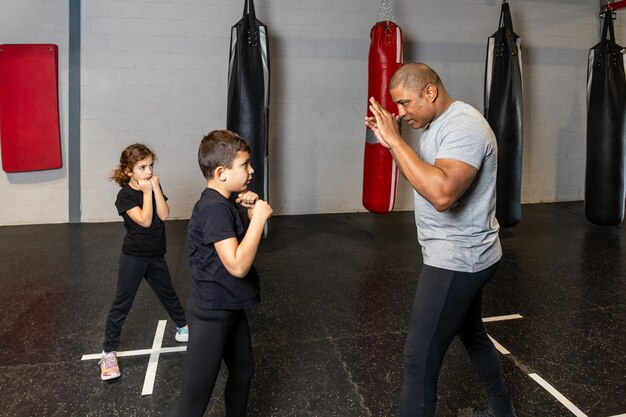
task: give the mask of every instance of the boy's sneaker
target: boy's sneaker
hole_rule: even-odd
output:
[[[176,342],[184,343],[188,342],[189,334],[188,326],[186,325],[183,327],[178,327],[176,331],[175,338]]]
[[[102,358],[99,363],[101,368],[101,379],[104,381],[113,379],[117,378],[121,376],[121,374],[117,360],[116,354],[115,350],[111,352],[102,352]]]
[[[470,408],[459,410],[458,417],[497,417],[497,416],[490,406],[484,409],[477,410]],[[510,414],[507,414],[507,416],[516,417],[515,411],[511,410]]]
[[[490,408],[483,409],[481,410],[477,410],[470,408],[466,408],[458,411],[457,417],[495,417]]]

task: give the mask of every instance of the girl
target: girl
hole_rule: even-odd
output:
[[[122,152],[119,165],[110,178],[122,187],[117,196],[116,205],[118,212],[123,218],[126,231],[119,263],[119,268],[116,294],[107,319],[101,364],[101,380],[117,379],[121,374],[117,361],[116,352],[122,327],[132,304],[141,281],[145,278],[177,327],[175,338],[178,342],[188,342],[188,329],[184,311],[173,287],[164,255],[166,251],[166,239],[164,223],[169,214],[169,208],[159,183],[159,177],[153,174],[155,154],[143,144],[135,144],[129,146]]]

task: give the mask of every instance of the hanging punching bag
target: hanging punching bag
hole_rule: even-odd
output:
[[[521,40],[513,30],[511,15],[507,1],[502,3],[499,28],[488,40],[488,46],[485,79],[485,115],[496,137],[498,148],[497,190],[496,197],[496,217],[501,227],[513,227],[521,221],[521,186],[522,164],[523,122],[523,96]]]
[[[236,132],[247,141],[251,149],[251,164],[255,171],[249,189],[256,192],[262,200],[268,200],[268,139],[269,117],[269,85],[270,81],[269,62],[269,43],[266,26],[256,18],[253,0],[245,0],[243,18],[231,28],[231,44],[229,66],[227,116],[227,129]]]
[[[585,216],[590,222],[601,225],[616,225],[622,222],[624,215],[625,194],[624,183],[624,143],[626,139],[625,123],[626,117],[626,88],[625,57],[623,47],[616,44],[611,14],[609,10],[605,14],[601,42],[590,49],[588,64],[587,91],[587,141],[585,183]]]
[[[391,77],[402,64],[403,59],[402,48],[403,44],[402,31],[394,22],[394,17],[388,0],[383,0],[377,22],[371,30],[370,37],[368,84],[368,98],[373,97],[384,107],[389,111],[397,114],[398,110],[389,93],[388,86]],[[387,213],[393,210],[396,195],[397,179],[397,167],[389,150],[379,143],[377,139],[370,129],[366,129],[366,138],[364,158],[363,190],[362,201],[364,207],[368,210],[375,213]],[[374,116],[369,109],[368,101],[368,116]]]

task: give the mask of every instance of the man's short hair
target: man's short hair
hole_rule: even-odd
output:
[[[438,74],[426,64],[416,62],[404,64],[396,71],[389,82],[389,89],[401,87],[413,89],[419,89],[421,96],[421,91],[427,84],[433,84],[439,87],[443,86]]]
[[[198,162],[201,170],[204,176],[207,180],[213,178],[214,171],[220,166],[230,169],[236,156],[237,152],[250,152],[250,148],[247,142],[236,133],[228,130],[214,130],[205,136],[201,141],[198,152]]]

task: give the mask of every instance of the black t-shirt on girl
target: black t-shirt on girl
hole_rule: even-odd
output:
[[[260,293],[259,278],[253,264],[245,278],[238,278],[230,274],[221,261],[214,247],[214,243],[234,237],[241,242],[249,225],[249,221],[246,209],[221,195],[218,191],[207,187],[194,207],[188,228],[188,242],[190,250],[189,260],[192,272],[192,288],[190,298],[195,304],[203,308],[228,310],[247,309],[252,308],[260,302]]]
[[[153,215],[151,224],[148,228],[143,227],[136,223],[128,216],[127,211],[135,207],[143,208],[143,192],[132,188],[127,184],[122,187],[117,196],[115,204],[119,214],[124,218],[124,226],[127,232],[123,242],[122,252],[127,255],[143,257],[156,257],[163,256],[166,251],[166,236],[164,222],[157,216],[156,204],[154,193],[152,193],[153,207]]]

